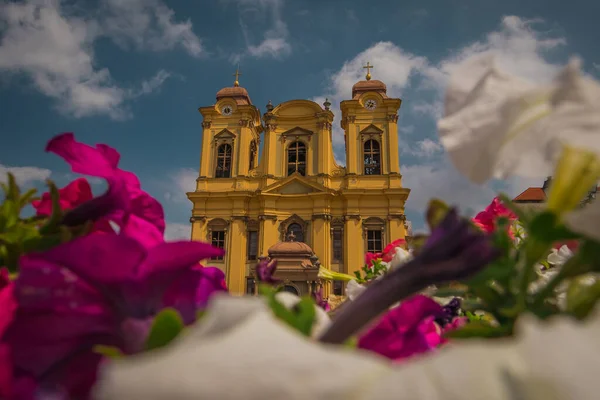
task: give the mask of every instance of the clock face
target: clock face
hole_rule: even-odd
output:
[[[232,114],[233,111],[231,106],[224,106],[221,111],[222,115],[228,116]]]
[[[364,105],[367,110],[374,110],[377,106],[377,102],[374,100],[370,99],[366,101]]]

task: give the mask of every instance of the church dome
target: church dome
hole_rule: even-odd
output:
[[[217,101],[224,98],[233,98],[238,105],[245,105],[252,104],[248,93],[246,89],[242,87],[238,86],[228,87],[222,89],[217,92],[216,97]]]
[[[268,254],[270,258],[275,258],[283,256],[296,257],[309,257],[314,254],[312,249],[306,244],[302,242],[288,241],[283,242],[279,242],[275,244],[268,249]]]
[[[363,93],[368,92],[376,92],[380,94],[384,97],[388,97],[386,95],[387,87],[382,81],[378,80],[364,80],[356,83],[352,88],[352,97],[355,98]]]

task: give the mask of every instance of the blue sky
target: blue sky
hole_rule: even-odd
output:
[[[49,177],[62,186],[74,177],[59,158],[43,152],[46,141],[57,133],[71,131],[88,144],[107,143],[122,152],[122,167],[137,173],[145,189],[164,204],[170,238],[189,236],[190,205],[183,192],[193,190],[199,162],[202,123],[197,107],[213,104],[217,90],[230,85],[237,61],[241,66],[241,82],[262,112],[269,99],[275,104],[292,99],[332,100],[336,115],[339,101],[350,96],[351,86],[363,76],[362,64],[371,61],[373,78],[385,81],[390,95],[403,98],[399,124],[401,168],[405,186],[412,189],[406,212],[416,231],[423,228],[423,209],[432,195],[460,205],[470,215],[486,205],[499,189],[516,196],[525,187],[542,183],[518,178],[479,186],[471,185],[454,170],[438,141],[435,126],[441,110],[445,83],[455,64],[472,55],[494,52],[501,68],[535,81],[548,81],[571,56],[582,57],[586,73],[600,78],[599,26],[600,3],[594,0],[504,0],[335,1],[297,0],[182,0],[0,1],[0,180],[7,170],[15,173],[23,185],[43,188],[43,180]],[[343,163],[343,139],[338,127],[333,133],[337,158]],[[97,191],[103,190],[102,183],[94,185]]]

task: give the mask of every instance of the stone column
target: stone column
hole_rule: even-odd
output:
[[[230,226],[227,240],[228,244],[227,253],[228,287],[231,294],[237,295],[241,295],[245,294],[246,278],[246,236],[245,217],[233,216]]]

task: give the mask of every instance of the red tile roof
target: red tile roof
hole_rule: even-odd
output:
[[[530,187],[513,199],[513,201],[518,202],[544,202],[546,199],[546,195],[541,187]]]

